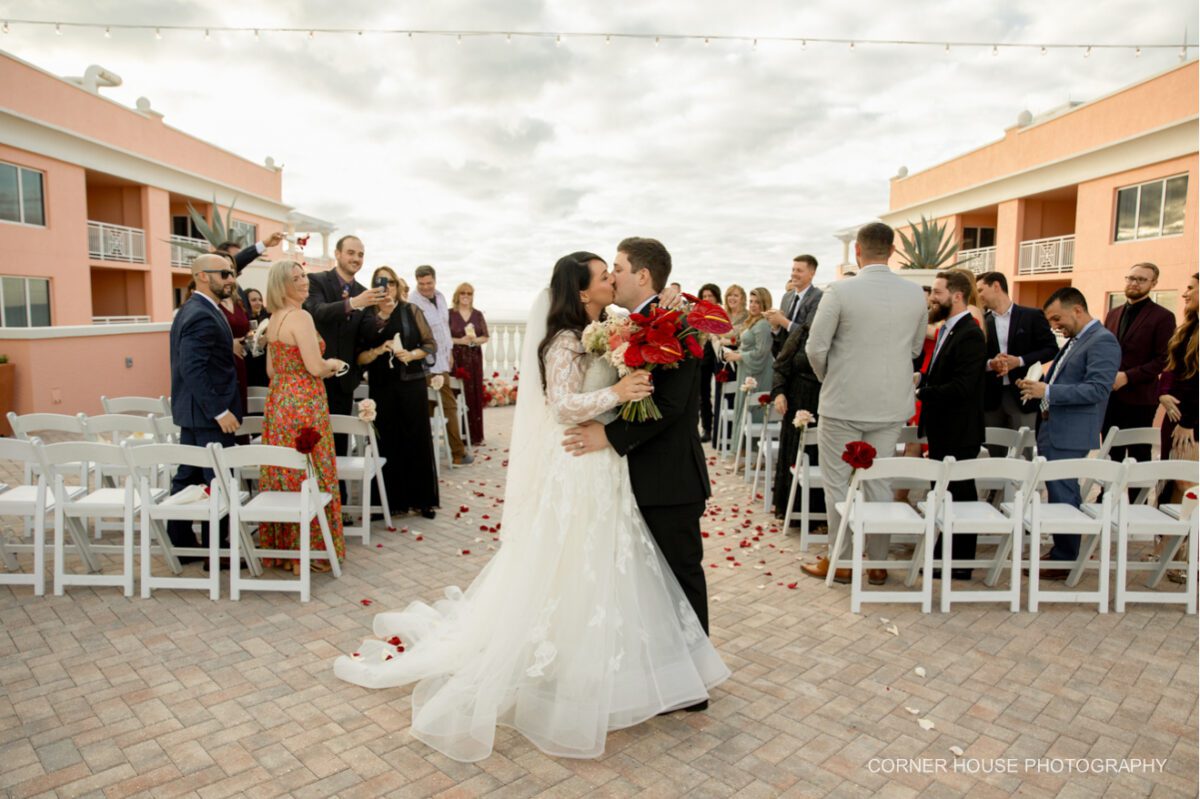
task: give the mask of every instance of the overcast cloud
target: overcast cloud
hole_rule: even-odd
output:
[[[913,172],[998,138],[1024,108],[1039,113],[1069,101],[1092,99],[1177,64],[1179,51],[1133,51],[1003,52],[860,46],[760,44],[756,51],[739,44],[584,40],[476,39],[282,35],[216,34],[206,43],[199,34],[114,31],[110,40],[97,31],[34,29],[14,23],[0,47],[58,75],[77,75],[96,62],[123,76],[124,85],[104,94],[129,105],[146,95],[169,124],[257,161],[269,155],[284,166],[284,201],[364,238],[368,267],[388,262],[406,275],[419,263],[434,263],[447,294],[462,279],[476,284],[478,306],[498,317],[518,314],[559,255],[582,248],[610,256],[624,235],[654,235],[672,250],[677,277],[691,290],[704,281],[767,286],[777,298],[795,253],[816,253],[827,280],[842,251],[832,232],[874,218],[888,207],[888,179],[904,164]],[[656,0],[634,4],[461,0],[424,4],[321,0],[206,2],[25,0],[0,4],[0,16],[115,23],[547,30],[1072,42],[1182,42],[1185,26],[1196,39],[1198,8],[1191,0],[1058,2],[826,2],[682,3]]]

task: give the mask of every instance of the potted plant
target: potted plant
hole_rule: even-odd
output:
[[[11,438],[13,431],[8,420],[8,413],[14,410],[15,365],[9,362],[7,354],[0,354],[0,435]]]

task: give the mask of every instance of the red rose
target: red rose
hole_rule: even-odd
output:
[[[854,469],[870,469],[877,454],[876,448],[864,441],[852,441],[847,444],[842,455],[842,460],[847,463]]]
[[[726,383],[731,380],[731,376],[728,371],[722,370],[723,371],[717,372],[714,378],[717,383]]]
[[[310,455],[321,441],[321,434],[314,428],[310,426],[305,426],[300,429],[295,441],[295,447],[301,454]]]
[[[690,326],[702,332],[721,335],[729,332],[733,329],[726,312],[721,306],[705,301],[697,301],[687,317],[687,321]]]
[[[701,358],[703,355],[703,350],[701,345],[694,336],[687,336],[682,340],[690,355],[695,358]]]
[[[631,341],[629,346],[624,353],[624,361],[626,365],[631,368],[638,368],[644,365],[646,360],[642,353],[641,347]]]
[[[770,404],[771,400],[770,394],[765,393],[758,396],[758,403],[764,406]]]

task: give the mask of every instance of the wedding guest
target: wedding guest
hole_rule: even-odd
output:
[[[728,351],[725,357],[727,361],[736,364],[737,369],[736,382],[740,390],[748,378],[753,378],[758,387],[750,391],[739,390],[735,398],[733,440],[735,446],[741,434],[744,410],[747,403],[751,403],[748,424],[760,424],[763,417],[763,410],[758,401],[761,395],[769,392],[772,380],[772,344],[771,327],[764,314],[771,307],[771,296],[766,288],[758,287],[750,292],[745,327],[740,337],[737,351]]]
[[[1057,328],[1068,340],[1041,381],[1019,380],[1023,400],[1038,400],[1041,419],[1037,434],[1038,454],[1048,460],[1084,458],[1099,445],[1105,410],[1121,358],[1120,346],[1115,336],[1089,314],[1085,296],[1075,287],[1063,287],[1052,293],[1043,306],[1043,312],[1052,329]],[[1079,554],[1080,538],[1079,534],[1054,534],[1054,546],[1042,560],[1074,562]],[[1049,501],[1079,507],[1081,502],[1079,481],[1073,480],[1050,481],[1046,485]],[[1066,580],[1068,569],[1041,570],[1041,578],[1049,580]]]
[[[247,314],[249,322],[250,332],[246,339],[245,358],[248,386],[269,387],[269,378],[266,372],[266,351],[258,337],[258,330],[269,317],[262,294],[256,289],[249,289],[245,293],[248,304]]]
[[[1018,305],[1009,298],[1007,277],[1001,272],[987,272],[977,277],[976,284],[982,306],[986,309],[985,324],[988,360],[986,367],[984,404],[986,426],[1015,430],[1026,427],[1032,430],[1036,428],[1036,406],[1022,406],[1015,381],[1024,378],[1032,364],[1049,362],[1058,351],[1057,343],[1044,315],[1038,309]],[[989,450],[993,457],[1002,457],[1006,448],[994,447]]]
[[[747,324],[748,313],[747,308],[747,296],[745,291],[740,285],[734,284],[726,288],[725,299],[725,308],[732,327],[730,333],[718,339],[723,348],[732,349],[737,349],[739,339]],[[734,378],[736,370],[731,364],[726,364],[724,368],[730,373],[730,380]]]
[[[930,297],[936,313],[931,318],[942,323],[928,367],[922,375],[916,394],[922,405],[918,433],[927,438],[929,458],[937,460],[953,457],[959,461],[976,458],[984,441],[983,397],[986,356],[986,345],[982,330],[975,322],[967,303],[975,281],[961,270],[949,270],[937,273]],[[952,545],[952,558],[957,561],[975,559],[977,536],[973,534],[955,535]],[[974,480],[950,482],[949,491],[954,501],[975,502],[978,498]],[[951,576],[955,579],[971,579],[971,567],[952,568]],[[941,540],[939,536],[933,553],[935,560],[941,557]]]
[[[250,331],[249,318],[241,296],[235,291],[221,301],[219,307],[229,324],[233,337],[234,360],[242,409],[248,409],[248,372],[245,358],[247,345],[246,338]],[[233,258],[224,253],[218,253],[232,266]]]
[[[398,278],[399,294],[401,301],[408,302],[409,300],[409,296],[410,288],[406,281],[402,278]]]
[[[375,421],[381,454],[388,461],[382,469],[390,507],[400,511],[415,510],[428,519],[435,518],[435,508],[440,505],[436,460],[428,410],[427,375],[430,370],[425,358],[436,351],[437,344],[423,313],[413,305],[402,300],[399,291],[400,279],[390,267],[382,266],[372,274],[372,286],[382,277],[388,280],[385,301],[367,311],[360,329],[358,362],[367,369],[370,396],[379,410]]]
[[[191,266],[195,291],[181,307],[172,324],[170,332],[170,357],[173,422],[180,427],[179,443],[204,447],[211,442],[231,447],[243,413],[238,387],[233,335],[218,304],[233,293],[236,285],[233,267],[224,255],[204,254],[194,259]],[[172,479],[171,494],[177,493],[188,485],[210,483],[213,477],[212,471],[182,465]],[[175,547],[196,547],[196,541],[191,521],[170,521],[167,534]],[[204,525],[203,545],[208,547],[210,531]],[[181,556],[182,563],[203,560],[195,556]]]
[[[854,279],[838,281],[827,288],[813,320],[806,349],[813,370],[822,383],[820,397],[822,416],[818,439],[830,532],[837,530],[840,522],[835,506],[846,499],[851,473],[851,467],[841,459],[847,442],[866,441],[884,458],[894,451],[904,422],[913,415],[913,364],[923,351],[928,315],[926,299],[919,286],[895,274],[886,264],[894,252],[894,231],[887,224],[875,222],[861,227],[856,235],[855,252],[859,269]],[[886,560],[890,543],[887,535],[870,536],[866,552],[870,560]],[[865,488],[868,501],[889,501],[892,497],[889,487],[872,480]],[[826,578],[830,561],[824,557],[815,564],[804,565],[801,570],[811,577]],[[867,569],[868,582],[877,586],[886,582],[887,570],[878,568]],[[837,569],[835,580],[849,581],[849,569]]]
[[[1149,298],[1159,279],[1159,268],[1153,263],[1139,263],[1131,267],[1125,278],[1126,303],[1108,312],[1104,327],[1116,337],[1121,349],[1120,368],[1116,376],[1104,419],[1102,436],[1114,427],[1122,429],[1152,427],[1158,407],[1158,380],[1167,362],[1169,342],[1175,330],[1174,314]],[[1119,462],[1129,456],[1138,461],[1150,460],[1151,448],[1148,444],[1128,447],[1114,447],[1110,456]]]
[[[436,272],[432,266],[424,265],[415,268],[416,292],[411,301],[423,314],[433,333],[438,349],[430,355],[432,367],[428,376],[429,384],[433,388],[433,380],[438,376],[443,377],[439,391],[453,463],[458,466],[473,463],[473,456],[467,453],[459,429],[457,414],[457,403],[449,379],[454,366],[453,347],[449,324],[449,308],[443,295],[436,288]],[[433,415],[434,409],[430,407],[429,414]]]
[[[1182,295],[1184,306],[1184,322],[1177,327],[1168,344],[1167,364],[1159,383],[1159,402],[1165,413],[1161,431],[1161,451],[1164,457],[1195,460],[1197,452],[1196,428],[1200,398],[1200,385],[1197,378],[1198,300],[1197,274],[1192,274]],[[1169,501],[1179,502],[1178,497]]]
[[[335,267],[327,271],[314,273],[308,278],[304,309],[314,322],[317,333],[325,344],[325,355],[352,365],[345,374],[326,376],[324,392],[327,399],[329,414],[350,415],[353,405],[353,395],[361,380],[361,372],[356,362],[356,347],[363,310],[378,304],[384,298],[381,290],[366,288],[354,278],[363,265],[365,247],[357,236],[349,235],[339,239],[335,246]],[[346,436],[335,436],[336,453],[346,455]],[[268,310],[273,311],[268,288]]]
[[[701,443],[711,441],[714,427],[714,407],[713,396],[715,372],[719,367],[714,347],[714,336],[707,333],[704,337],[703,355],[701,361],[700,397],[701,401],[700,415],[702,431]],[[707,283],[700,290],[697,296],[700,300],[710,302],[717,305],[721,305],[721,291],[715,284]]]
[[[810,322],[823,292],[812,284],[818,266],[817,257],[803,253],[793,259],[788,289],[783,296],[779,309],[771,309],[766,312],[766,317],[774,330],[773,352],[777,355],[794,327]]]
[[[467,403],[468,428],[471,442],[475,445],[484,443],[483,420],[484,395],[483,376],[483,355],[481,347],[489,341],[487,324],[482,312],[473,307],[474,289],[469,283],[462,283],[455,289],[450,302],[449,324],[453,347],[454,372],[460,374],[465,373],[463,384],[464,399]]]
[[[327,381],[350,365],[337,357],[324,357],[328,346],[319,334],[313,318],[304,308],[309,298],[310,278],[298,262],[281,259],[272,264],[267,279],[267,306],[273,317],[267,333],[268,367],[271,384],[263,419],[263,444],[294,448],[302,428],[314,428],[321,438],[310,456],[320,490],[332,494],[332,500],[324,510],[338,560],[346,556],[329,404],[325,393]],[[299,524],[269,523],[260,525],[260,545],[265,549],[300,550]],[[260,491],[298,491],[305,476],[303,471],[264,466],[260,476]],[[318,519],[313,519],[309,532],[312,551],[326,551]],[[267,559],[263,565],[285,567],[298,575],[301,567],[297,559]],[[327,572],[332,568],[327,560],[312,561],[312,572]]]
[[[811,320],[806,319],[803,323],[793,325],[773,365],[771,396],[776,410],[782,418],[781,430],[772,497],[775,504],[773,511],[776,518],[782,518],[786,511],[801,432],[794,424],[795,414],[800,411],[808,411],[814,418],[808,429],[806,449],[811,465],[819,465],[819,459],[816,434],[819,411],[820,382],[812,368],[805,350],[811,327]],[[818,491],[810,497],[810,511],[819,514],[824,513],[825,507],[823,493]],[[813,531],[824,525],[813,523]]]

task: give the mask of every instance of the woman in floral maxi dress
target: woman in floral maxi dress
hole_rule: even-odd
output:
[[[335,375],[344,365],[343,360],[323,358],[325,345],[317,333],[312,318],[301,306],[308,293],[308,279],[302,267],[293,261],[280,261],[273,265],[268,277],[267,304],[273,316],[268,332],[268,372],[271,383],[264,413],[263,444],[294,447],[301,428],[312,427],[320,434],[320,441],[310,455],[320,490],[333,496],[325,511],[337,558],[344,559],[345,549],[333,437],[323,379]],[[265,549],[300,550],[298,524],[269,523],[260,525],[260,546]],[[304,476],[301,471],[265,466],[261,469],[260,486],[262,490],[298,491]],[[309,532],[312,551],[326,551],[318,519],[314,519]],[[265,565],[277,565],[299,573],[299,560],[268,560]],[[323,572],[331,569],[327,561],[312,561],[312,570]]]

